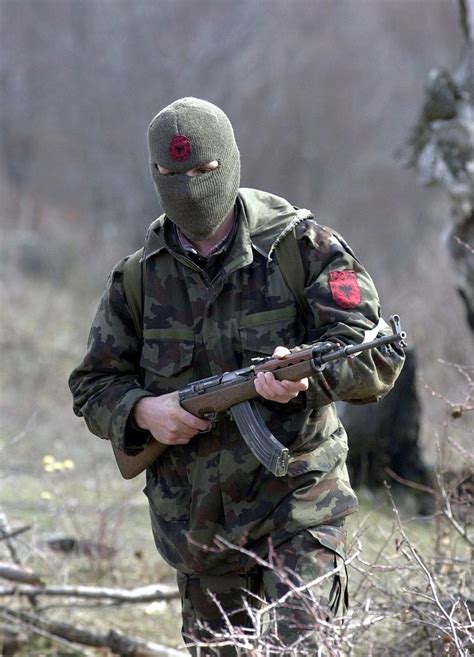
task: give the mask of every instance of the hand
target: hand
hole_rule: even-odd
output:
[[[254,382],[256,391],[264,398],[270,401],[275,401],[281,403],[287,403],[298,396],[299,392],[308,390],[309,384],[308,377],[295,382],[286,380],[278,381],[271,372],[258,372]],[[276,347],[272,356],[274,358],[283,358],[291,352],[286,347]]]
[[[180,445],[187,444],[194,435],[209,428],[209,421],[197,417],[182,408],[179,402],[179,392],[174,392],[155,397],[146,397],[139,400],[134,407],[134,421],[138,427],[149,430],[152,435],[158,442],[168,445]]]

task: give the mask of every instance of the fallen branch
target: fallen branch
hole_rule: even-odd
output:
[[[97,647],[105,647],[121,657],[188,657],[188,654],[156,643],[128,637],[113,630],[103,633],[61,622],[45,620],[33,614],[1,608],[3,618],[9,618],[13,621],[18,620],[32,631],[40,630],[70,642],[82,645]]]
[[[4,562],[0,562],[0,577],[9,580],[31,585],[36,585],[43,586],[44,583],[39,576],[31,570],[11,563]]]
[[[0,528],[0,541],[8,540],[12,538],[16,537],[27,531],[31,530],[31,525],[27,525],[19,528],[15,530],[10,530],[9,533],[5,533]]]
[[[13,563],[17,565],[20,570],[24,567],[18,555],[13,541],[11,540],[12,536],[16,536],[21,533],[30,529],[30,527],[24,527],[17,530],[11,530],[5,513],[0,513],[0,536],[3,542],[4,541]],[[36,606],[36,601],[34,597],[28,596],[29,603],[34,609]],[[42,582],[36,582],[39,584]]]
[[[156,584],[150,586],[140,587],[129,590],[125,589],[117,589],[106,587],[78,586],[67,585],[63,586],[39,586],[21,585],[9,587],[0,587],[0,597],[13,596],[40,596],[73,597],[92,599],[106,599],[118,602],[131,603],[142,603],[160,600],[169,600],[179,598],[179,593],[176,587],[164,585]]]

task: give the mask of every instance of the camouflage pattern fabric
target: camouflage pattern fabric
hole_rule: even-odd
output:
[[[341,237],[311,218],[297,221],[296,230],[307,281],[306,295],[313,314],[310,323],[303,322],[296,302],[272,256],[276,244],[295,217],[295,210],[286,200],[257,190],[241,189],[237,202],[237,230],[232,243],[212,278],[179,249],[173,237],[173,224],[165,217],[151,224],[144,248],[145,265],[143,323],[143,344],[137,337],[123,290],[123,260],[113,270],[94,320],[85,357],[69,378],[76,414],[84,417],[91,431],[130,453],[142,447],[147,435],[134,430],[128,416],[139,398],[174,391],[195,380],[250,365],[253,357],[270,355],[278,344],[291,348],[314,341],[361,342],[365,331],[373,330],[380,318],[379,298],[371,278]],[[169,563],[184,574],[205,576],[239,573],[253,568],[253,559],[240,551],[212,549],[216,536],[265,556],[270,535],[276,548],[304,529],[316,530],[324,546],[342,555],[345,543],[339,532],[327,531],[327,527],[357,510],[357,499],[350,485],[345,464],[348,439],[335,411],[334,400],[346,400],[356,403],[378,400],[390,390],[403,364],[403,355],[390,346],[326,366],[311,379],[310,389],[286,405],[259,400],[259,409],[266,424],[279,441],[290,447],[291,457],[288,474],[278,479],[266,471],[246,446],[232,420],[226,416],[215,423],[210,432],[195,436],[188,445],[170,447],[147,471],[146,494],[149,500],[153,532],[158,550]]]
[[[227,645],[215,645],[229,636],[229,624],[241,638],[250,634],[237,628],[246,628],[257,635],[260,631],[265,636],[267,644],[276,651],[270,654],[283,654],[286,649],[303,648],[313,654],[317,654],[324,640],[325,626],[317,624],[319,620],[326,621],[344,614],[347,608],[347,577],[343,559],[340,555],[325,547],[308,531],[303,531],[294,536],[266,557],[268,565],[259,565],[242,574],[198,577],[179,573],[177,579],[182,600],[183,618],[182,637],[193,655],[231,657],[247,654],[243,646]],[[264,601],[283,601],[264,616],[262,624],[259,628],[248,612],[249,608],[262,608]],[[312,582],[318,583],[308,588],[304,585]],[[328,527],[328,532],[332,533],[336,528]],[[207,645],[214,642],[214,648]]]

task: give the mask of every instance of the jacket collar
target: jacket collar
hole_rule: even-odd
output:
[[[253,259],[253,248],[270,260],[274,248],[280,239],[299,222],[304,219],[312,216],[308,210],[299,210],[284,199],[275,195],[258,190],[247,188],[241,188],[238,193],[237,203],[238,207],[237,218],[238,224],[237,233],[230,251],[229,256],[224,265],[228,272],[250,264]],[[166,224],[170,220],[162,215],[150,225],[146,236],[144,254],[145,259],[157,254],[163,249],[170,250],[166,240]]]
[[[243,187],[239,192],[239,197],[242,203],[248,226],[250,239],[253,247],[266,257],[270,258],[274,248],[281,238],[297,224],[304,219],[312,217],[311,213],[307,210],[301,210],[293,206],[284,198],[262,191]]]

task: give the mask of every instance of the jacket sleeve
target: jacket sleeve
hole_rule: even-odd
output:
[[[371,278],[342,237],[335,232],[310,220],[301,228],[299,245],[306,273],[307,284],[305,294],[311,308],[313,322],[308,328],[308,342],[335,342],[341,345],[356,344],[363,341],[367,331],[373,331],[379,325],[376,336],[390,334],[391,330],[385,322],[380,320],[380,306],[377,291]],[[367,403],[380,400],[390,391],[401,371],[404,361],[404,351],[391,345],[363,352],[356,356],[328,363],[323,370],[310,379],[310,387],[306,395],[307,407],[315,408],[339,400],[354,403]]]
[[[114,269],[109,277],[105,292],[100,302],[90,331],[86,354],[81,362],[70,375],[69,384],[73,397],[73,409],[76,415],[84,418],[89,429],[95,435],[112,441],[115,446],[130,454],[138,452],[149,439],[149,433],[136,428],[130,418],[133,407],[139,399],[151,395],[140,385],[140,367],[141,339],[137,336],[124,292],[123,281],[123,267],[127,259],[123,259]]]

